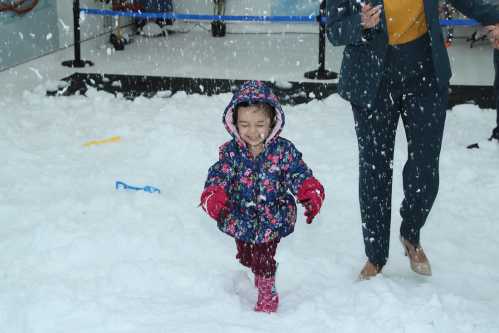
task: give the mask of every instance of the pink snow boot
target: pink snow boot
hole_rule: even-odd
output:
[[[277,311],[279,300],[278,294],[275,288],[275,276],[269,278],[262,276],[255,276],[255,283],[258,290],[258,298],[257,302],[255,306],[255,311],[260,312],[272,313]]]

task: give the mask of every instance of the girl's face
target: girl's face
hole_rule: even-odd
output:
[[[238,107],[237,116],[237,127],[239,134],[242,139],[248,146],[250,150],[260,147],[263,147],[265,141],[269,135],[271,130],[271,120],[267,113],[258,106],[251,105],[249,106],[242,106]]]

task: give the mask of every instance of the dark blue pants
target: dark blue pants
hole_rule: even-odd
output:
[[[352,105],[359,150],[359,192],[362,226],[366,255],[371,262],[381,267],[385,265],[388,258],[390,234],[393,159],[395,139],[398,122],[402,118],[408,145],[408,158],[403,169],[403,179],[404,197],[400,211],[402,222],[400,231],[401,235],[415,245],[419,243],[420,231],[426,220],[438,192],[439,180],[439,157],[446,114],[448,91],[439,89],[434,74],[429,39],[426,35],[414,41],[400,46],[390,46],[387,55],[387,62],[377,97],[373,104],[366,107]]]

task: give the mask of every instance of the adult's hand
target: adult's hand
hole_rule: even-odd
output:
[[[485,26],[484,28],[490,42],[493,48],[499,49],[499,23],[495,24],[497,25],[493,25]]]
[[[374,7],[370,4],[363,4],[361,10],[361,25],[364,29],[368,29],[373,28],[379,23],[380,19],[381,10],[382,6],[380,5]]]

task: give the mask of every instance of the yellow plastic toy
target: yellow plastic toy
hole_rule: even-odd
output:
[[[121,137],[119,136],[112,136],[112,137],[100,140],[95,140],[89,141],[83,144],[84,147],[89,147],[93,145],[98,145],[110,143],[113,143],[121,141]]]

